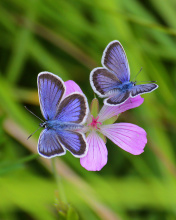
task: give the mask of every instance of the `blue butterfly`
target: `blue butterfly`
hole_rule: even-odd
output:
[[[104,100],[104,104],[109,105],[119,105],[123,103],[130,97],[134,97],[138,95],[150,92],[158,88],[158,85],[154,83],[136,85],[136,82],[130,81],[130,70],[127,58],[124,50],[122,46],[119,41],[115,40],[115,41],[110,42],[104,51],[101,62],[103,67],[99,67],[92,70],[90,74],[90,82],[93,89],[99,96],[103,98],[108,97]]]
[[[40,108],[45,121],[39,125],[45,129],[41,133],[38,142],[38,152],[41,156],[49,158],[66,154],[66,149],[72,153],[76,157],[82,157],[86,155],[87,151],[87,143],[84,134],[79,131],[83,126],[83,124],[86,120],[88,113],[88,106],[86,97],[83,94],[74,92],[64,98],[63,97],[66,89],[64,83],[61,78],[51,73],[46,72],[39,73],[37,82],[38,84],[38,92],[39,96]]]

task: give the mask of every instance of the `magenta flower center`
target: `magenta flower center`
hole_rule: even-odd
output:
[[[97,125],[100,124],[100,125],[103,123],[99,122],[98,123],[99,116],[98,116],[94,118],[91,114],[92,120],[93,121],[89,124],[87,125],[90,125],[92,128],[99,129]]]

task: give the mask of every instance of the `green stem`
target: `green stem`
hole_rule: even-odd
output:
[[[61,176],[58,175],[56,168],[56,161],[57,157],[56,159],[55,157],[51,159],[52,167],[53,174],[56,181],[58,191],[59,195],[59,198],[60,202],[65,203],[67,203],[67,201],[64,189],[62,182],[62,180]]]

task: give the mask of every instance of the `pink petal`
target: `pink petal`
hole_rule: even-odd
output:
[[[69,80],[64,83],[66,87],[66,91],[64,95],[64,97],[65,97],[74,92],[78,92],[83,94],[83,93],[81,89],[74,81],[70,80]]]
[[[86,122],[88,123],[86,124],[90,124],[92,121],[92,117],[90,111],[89,111]]]
[[[89,171],[99,171],[106,165],[107,161],[107,156],[108,154],[106,146],[104,142],[99,136],[96,132],[95,133],[94,131],[90,133],[87,138],[88,146],[89,146],[88,151],[85,157],[81,158],[80,157],[80,162],[83,167]]]
[[[131,98],[131,97],[124,103],[120,105],[116,106],[112,106],[104,105],[100,111],[99,116],[99,121],[102,122],[108,119],[125,111],[139,106],[143,103],[144,100],[145,99],[140,96],[135,96],[137,97]]]
[[[143,150],[147,142],[146,133],[144,129],[136,125],[128,123],[114,123],[116,124],[109,125],[105,125],[101,126],[101,132],[117,145],[124,150],[132,154],[136,155],[140,154],[145,150]]]

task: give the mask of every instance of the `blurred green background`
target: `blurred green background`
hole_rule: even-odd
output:
[[[175,100],[176,88],[176,0],[151,0],[147,1],[127,0],[97,0],[93,1],[83,0],[24,0],[1,0],[0,5],[0,157],[0,220],[34,219],[41,220],[65,219],[64,214],[68,209],[63,204],[70,204],[74,208],[67,214],[67,219],[77,219],[94,220],[100,219],[159,220],[176,220],[176,104]],[[24,104],[41,117],[39,106],[36,81],[38,73],[42,71],[49,71],[58,75],[64,80],[71,79],[78,83],[88,98],[90,104],[94,95],[89,83],[89,73],[95,67],[101,66],[101,58],[103,50],[109,42],[116,39],[121,42],[126,52],[129,61],[131,72],[131,79],[143,68],[137,79],[138,81],[151,80],[156,80],[159,86],[157,90],[149,94],[142,95],[145,99],[141,107],[124,112],[117,121],[131,122],[142,127],[147,131],[148,141],[144,153],[138,156],[131,155],[108,141],[108,164],[99,172],[89,172],[80,166],[79,159],[73,157],[68,151],[64,157],[56,158],[55,177],[53,176],[51,161],[42,158],[36,154],[39,131],[28,141],[27,137],[38,128],[39,120],[26,111]]]

